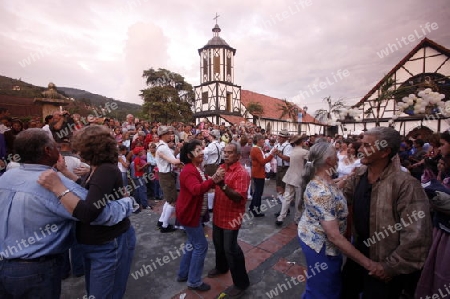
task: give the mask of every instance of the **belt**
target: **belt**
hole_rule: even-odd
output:
[[[4,259],[4,261],[13,262],[28,262],[32,263],[39,262],[44,262],[52,260],[58,258],[62,256],[62,254],[56,254],[54,255],[48,255],[36,258],[30,259],[15,258],[13,259]]]

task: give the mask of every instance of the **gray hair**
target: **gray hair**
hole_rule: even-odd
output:
[[[259,140],[264,139],[266,138],[261,134],[255,134],[253,138],[253,143],[256,145]]]
[[[302,176],[302,190],[305,190],[306,185],[313,179],[317,171],[317,169],[325,165],[326,159],[336,154],[334,146],[330,143],[326,142],[320,142],[315,144],[310,148],[307,161],[304,166]]]
[[[391,154],[390,152],[389,159],[390,159],[395,156],[398,152],[400,147],[401,141],[401,137],[399,132],[392,128],[388,127],[383,127],[379,126],[381,127],[376,127],[372,128],[365,132],[364,131],[364,135],[376,136],[374,137],[381,142],[381,141],[385,141],[385,145],[386,144],[385,148],[390,148],[391,150]]]
[[[14,153],[19,155],[21,163],[38,164],[42,159],[45,155],[45,147],[51,145],[53,141],[49,137],[48,133],[41,129],[37,128],[31,128],[20,132],[16,137],[14,144]]]
[[[227,145],[233,145],[235,148],[236,153],[239,155],[241,155],[241,145],[238,143],[234,141],[232,142],[231,142]]]

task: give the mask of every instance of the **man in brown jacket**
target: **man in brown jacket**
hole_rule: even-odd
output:
[[[379,263],[377,271],[371,275],[363,268],[349,259],[344,269],[344,298],[359,298],[358,294],[362,292],[365,299],[374,298],[399,298],[400,294],[409,287],[425,262],[431,242],[431,219],[429,209],[428,199],[419,182],[408,173],[401,171],[397,153],[400,146],[400,135],[396,130],[386,127],[376,127],[364,133],[361,146],[358,155],[363,165],[348,179],[344,189],[344,193],[353,211],[353,235],[355,247],[372,260]]]

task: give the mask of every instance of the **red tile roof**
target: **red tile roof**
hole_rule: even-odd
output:
[[[281,112],[279,109],[279,105],[283,105],[284,101],[280,99],[257,93],[247,90],[241,90],[241,101],[244,106],[248,105],[252,102],[256,102],[261,104],[263,108],[264,112],[261,118],[265,118],[277,120],[287,120],[288,116],[286,115],[281,118]],[[321,124],[319,121],[309,114],[306,113],[303,117],[302,122],[305,123],[314,123]],[[294,104],[294,105],[298,107],[299,111],[302,111],[302,108],[301,108]]]
[[[246,122],[248,121],[244,118],[239,116],[230,115],[226,115],[220,114],[219,116],[224,119],[228,122],[232,124],[239,124],[243,121]]]

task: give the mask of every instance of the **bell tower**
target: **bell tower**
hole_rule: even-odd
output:
[[[218,16],[216,13],[216,23],[212,30],[213,36],[204,47],[198,50],[200,58],[200,85],[195,87],[194,116],[198,124],[202,118],[206,118],[213,123],[219,123],[220,115],[232,115],[241,116],[241,106],[240,95],[241,87],[234,84],[234,57],[236,50],[228,45],[226,41],[220,37],[221,30],[217,22]]]

